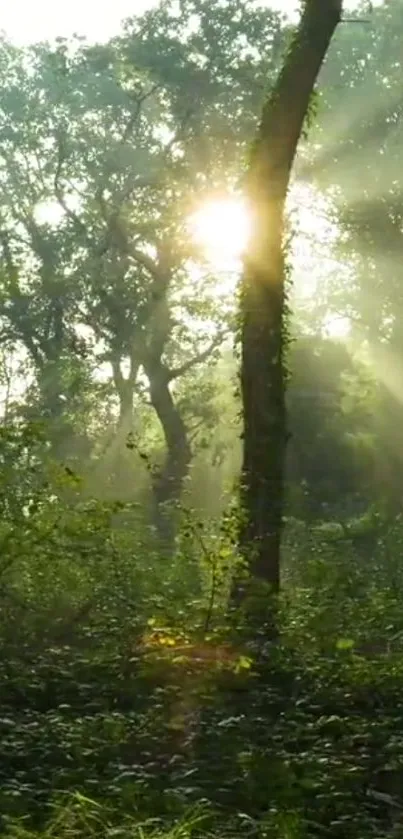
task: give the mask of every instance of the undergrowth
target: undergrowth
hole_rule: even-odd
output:
[[[4,498],[0,579],[0,806],[2,836],[11,837],[155,837],[261,837],[265,839],[379,839],[403,835],[403,604],[398,565],[393,558],[393,576],[381,548],[364,562],[350,543],[324,542],[323,535],[288,546],[277,641],[268,641],[264,614],[252,626],[240,612],[228,622],[223,605],[231,537],[203,538],[205,571],[198,589],[192,569],[198,551],[192,553],[191,528],[167,574],[130,507],[84,502],[70,494],[51,500],[38,483],[34,511],[22,514],[20,496]],[[389,546],[387,557],[395,557],[401,539]]]

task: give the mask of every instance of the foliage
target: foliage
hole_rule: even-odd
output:
[[[218,3],[188,2],[177,17],[175,3],[166,4],[127,24],[125,33],[103,46],[79,41],[35,45],[24,50],[2,40],[3,92],[0,113],[1,216],[0,221],[1,283],[0,315],[5,335],[26,357],[33,381],[26,408],[29,418],[46,416],[55,456],[86,463],[97,457],[109,472],[125,468],[124,438],[135,429],[134,405],[138,416],[146,400],[160,429],[157,457],[151,444],[148,452],[155,465],[152,487],[157,505],[179,501],[192,457],[192,425],[200,419],[198,403],[192,396],[193,381],[209,403],[209,384],[189,375],[195,366],[214,361],[234,311],[223,300],[220,311],[214,291],[217,278],[189,234],[189,214],[207,197],[235,188],[243,155],[268,76],[275,70],[283,37],[278,14],[251,11],[238,2],[235,16]],[[103,431],[98,404],[106,398],[109,404],[109,432],[106,447],[97,445]],[[161,530],[161,515],[153,520]]]
[[[303,519],[326,519],[350,517],[354,511],[360,512],[377,498],[373,482],[376,458],[374,442],[377,437],[374,426],[373,414],[376,404],[376,386],[364,365],[340,343],[315,335],[302,335],[297,336],[289,354],[289,363],[291,376],[288,391],[288,410],[291,436],[288,457],[288,478],[290,490],[289,507],[291,514]]]
[[[266,88],[273,79],[291,27],[275,13],[239,0],[167,2],[131,22],[110,43],[94,46],[79,40],[21,49],[3,40],[0,116],[0,402],[0,834],[10,839],[131,836],[135,839],[198,839],[246,836],[255,839],[396,839],[402,835],[403,681],[400,332],[401,284],[400,74],[401,0],[391,0],[374,10],[371,26],[341,26],[324,68],[296,171],[326,192],[332,223],[338,216],[338,236],[321,244],[335,262],[331,283],[324,275],[303,312],[294,313],[294,338],[288,351],[290,440],[277,640],[268,641],[266,589],[255,584],[248,613],[226,609],[234,569],[242,566],[237,549],[240,448],[236,366],[231,347],[235,295],[217,294],[217,272],[190,237],[186,219],[197,203],[239,189],[246,153]],[[150,346],[164,369],[176,374],[167,384],[190,453],[175,500],[175,540],[168,555],[156,538],[152,480],[164,469],[168,445],[151,391]],[[325,320],[334,313],[348,315],[355,326],[346,340],[328,340]],[[154,301],[157,250],[168,242],[169,271]]]
[[[281,610],[281,643],[269,643],[262,625],[250,647],[248,635],[225,625],[225,600],[218,601],[207,632],[198,616],[209,608],[209,590],[187,609],[184,597],[192,591],[194,571],[183,566],[181,582],[183,605],[181,612],[179,589],[156,560],[152,567],[144,546],[128,544],[121,517],[132,515],[131,506],[85,503],[71,495],[71,475],[67,482],[53,479],[54,501],[39,500],[22,531],[13,506],[3,515],[14,533],[11,544],[3,546],[2,557],[14,560],[2,577],[0,759],[3,835],[74,832],[108,835],[121,831],[205,835],[300,836],[365,837],[386,836],[397,830],[401,793],[400,781],[403,665],[401,579],[394,558],[403,535],[398,520],[392,532],[380,512],[332,533],[320,528],[288,540],[287,574]],[[38,469],[27,486],[24,471],[14,497],[29,502],[42,485]],[[355,538],[377,524],[376,550],[361,556]],[[21,438],[34,455],[38,432],[21,429]],[[222,552],[231,539],[231,523],[222,533]],[[214,541],[201,529],[212,562]],[[129,536],[142,531],[138,519]],[[15,434],[8,441],[15,454]]]

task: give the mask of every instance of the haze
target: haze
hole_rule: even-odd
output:
[[[0,28],[17,43],[26,43],[63,36],[68,37],[75,33],[85,36],[92,40],[104,40],[117,32],[121,22],[124,18],[141,13],[152,5],[152,0],[120,0],[97,7],[97,12],[94,17],[94,5],[92,0],[71,0],[67,3],[56,3],[51,0],[37,0],[33,3],[29,0],[14,0],[10,3],[5,0],[1,0]],[[297,0],[268,0],[268,4],[291,16],[298,5]],[[346,9],[351,10],[357,5],[353,0],[346,3]]]

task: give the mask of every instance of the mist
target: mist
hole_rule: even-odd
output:
[[[258,233],[270,243],[276,234],[259,229],[259,202],[250,202],[250,169],[265,107],[299,33],[301,10],[316,3],[187,0],[131,4],[122,0],[99,14],[90,6],[15,3],[2,18],[0,124],[0,834],[6,837],[107,837],[118,833],[141,839],[229,837],[367,839],[400,837],[402,806],[403,571],[402,562],[403,410],[401,101],[403,0],[345,5],[310,102],[291,175],[278,247],[284,257],[284,305],[278,356],[250,374],[266,384],[277,361],[284,376],[284,423],[275,428],[275,397],[266,415],[267,447],[285,444],[281,476],[266,475],[264,519],[281,499],[278,591],[253,565],[253,544],[245,552],[244,465],[248,439],[260,433],[245,422],[245,291]]]

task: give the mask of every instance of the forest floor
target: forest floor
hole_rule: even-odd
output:
[[[180,641],[168,632],[160,634],[155,647],[119,638],[106,640],[89,627],[70,644],[37,647],[10,638],[3,645],[0,663],[0,806],[3,836],[95,839],[101,837],[143,839],[179,839],[192,836],[244,836],[289,839],[320,836],[338,839],[403,836],[403,655],[395,650],[359,654],[345,638],[328,652],[286,641],[249,656],[225,643]]]

